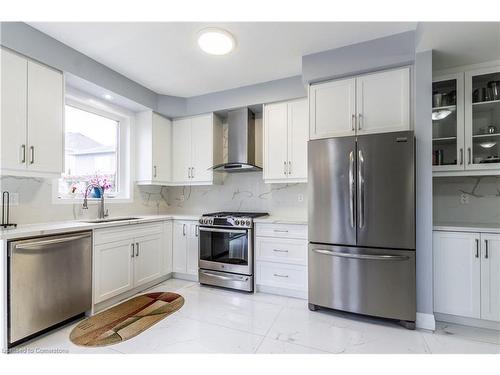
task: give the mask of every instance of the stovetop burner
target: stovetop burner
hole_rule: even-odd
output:
[[[267,216],[267,213],[259,212],[224,212],[217,212],[213,213],[203,214],[199,221],[202,226],[215,227],[229,227],[248,228],[252,228],[253,224],[253,219],[258,217]]]

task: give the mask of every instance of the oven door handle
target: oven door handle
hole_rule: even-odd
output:
[[[209,272],[203,271],[200,270],[201,273],[208,276],[218,278],[224,280],[246,281],[248,281],[249,276],[229,276],[221,275]]]
[[[243,233],[241,234],[247,233],[247,230],[235,229],[229,229],[213,228],[203,227],[199,227],[199,231],[210,232],[230,233]]]

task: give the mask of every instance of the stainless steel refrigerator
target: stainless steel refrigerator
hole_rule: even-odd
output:
[[[309,308],[315,311],[319,306],[351,312],[399,320],[412,329],[416,318],[415,256],[415,143],[413,131],[323,139],[308,141],[309,214],[308,289]]]

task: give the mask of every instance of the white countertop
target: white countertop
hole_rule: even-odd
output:
[[[20,225],[14,228],[0,229],[0,240],[10,240],[20,238],[54,234],[74,231],[91,230],[101,228],[118,226],[131,225],[150,222],[170,220],[172,219],[181,220],[198,220],[201,215],[128,215],[132,217],[137,217],[137,219],[130,220],[96,223],[92,223],[84,222],[85,219],[77,220],[72,220],[61,222],[54,222]]]
[[[280,224],[292,224],[307,225],[308,223],[307,218],[301,217],[292,217],[276,215],[271,215],[263,217],[255,218],[253,221],[256,223]]]
[[[500,223],[497,224],[493,223],[479,223],[471,224],[467,223],[445,222],[439,223],[434,223],[433,229],[437,231],[447,231],[470,232],[479,232],[496,233],[500,233]]]

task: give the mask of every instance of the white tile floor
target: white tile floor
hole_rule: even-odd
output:
[[[454,325],[440,324],[436,333],[418,330],[411,331],[389,322],[330,311],[309,312],[306,301],[260,293],[246,294],[202,286],[196,283],[179,280],[169,280],[154,287],[149,291],[174,291],[185,297],[185,304],[180,310],[134,338],[123,343],[103,348],[86,348],[73,345],[69,340],[69,335],[76,322],[18,348],[20,352],[35,352],[55,350],[72,353],[291,353],[494,353],[500,354],[500,332]]]

